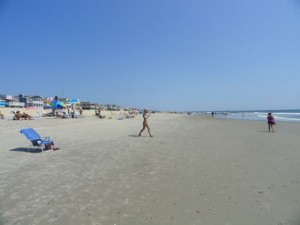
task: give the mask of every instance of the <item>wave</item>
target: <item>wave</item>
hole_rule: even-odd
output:
[[[300,122],[300,110],[285,110],[275,111],[270,110],[270,111],[251,111],[241,112],[242,111],[236,112],[217,112],[216,115],[217,117],[221,117],[233,119],[255,120],[266,120],[268,113],[269,112],[271,111],[275,119],[275,120],[280,121],[299,122]]]
[[[291,121],[300,122],[300,118],[294,118],[282,117],[278,117],[274,116],[275,120],[280,121]]]
[[[300,122],[300,109],[296,109],[298,110],[263,110],[243,111],[217,111],[215,114],[216,117],[228,118],[232,119],[253,120],[266,120],[269,111],[270,113],[271,111],[274,117],[277,121],[299,122]],[[193,112],[194,115],[209,115],[212,113],[210,112]]]

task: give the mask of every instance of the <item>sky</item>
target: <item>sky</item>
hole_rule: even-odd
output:
[[[125,107],[133,107],[173,111],[284,109],[300,109],[300,0],[212,0],[84,0],[0,0],[0,94],[17,95],[40,95],[44,97],[53,97],[78,98],[82,101],[89,101],[104,104],[115,104]]]

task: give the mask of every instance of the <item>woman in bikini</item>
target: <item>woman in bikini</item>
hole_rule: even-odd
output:
[[[148,110],[146,109],[144,109],[143,118],[144,119],[143,123],[143,127],[139,134],[140,137],[141,135],[141,134],[145,129],[146,127],[148,131],[148,132],[151,138],[152,137],[153,137],[150,132],[150,128],[147,122],[147,119],[150,115]]]

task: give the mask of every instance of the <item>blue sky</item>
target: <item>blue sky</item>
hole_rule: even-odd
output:
[[[263,109],[300,109],[300,83],[300,1],[294,0],[217,0],[211,1],[195,0],[63,0],[0,0],[0,94],[18,95],[16,94],[68,97],[106,104],[111,103],[126,106],[164,110],[240,110]]]

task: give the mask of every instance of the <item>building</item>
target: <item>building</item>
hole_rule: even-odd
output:
[[[7,106],[8,105],[5,101],[0,99],[0,107],[2,107],[2,108]]]
[[[25,107],[25,103],[24,102],[20,102],[18,98],[19,97],[15,97],[10,95],[5,95],[1,94],[0,96],[1,102],[2,107],[10,107],[14,108],[14,107],[18,108],[22,108]]]
[[[99,108],[99,104],[95,103],[87,102],[80,102],[80,107],[81,105],[82,109],[87,110],[95,110]]]
[[[13,108],[24,108],[25,107],[25,103],[23,102],[16,101],[12,100],[14,101],[9,101],[8,103],[8,107]]]
[[[104,105],[106,109],[106,110],[113,111],[118,111],[122,110],[121,107],[114,104],[106,104],[108,105]]]
[[[24,96],[22,100],[24,101],[21,101],[25,103],[25,107],[28,108],[43,108],[44,106],[44,98],[40,96]]]

